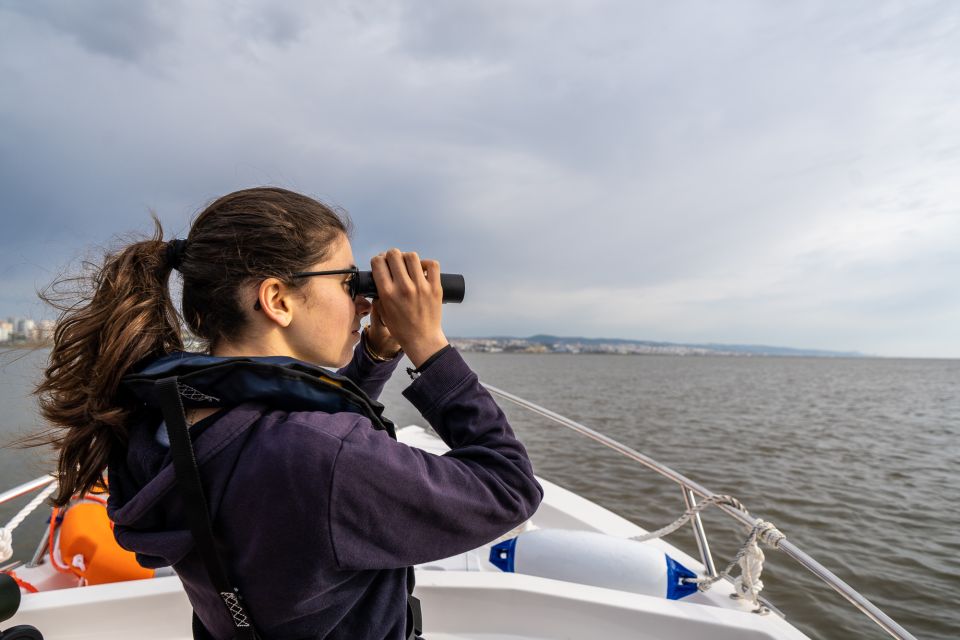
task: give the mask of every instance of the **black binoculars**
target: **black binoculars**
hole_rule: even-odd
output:
[[[440,281],[442,292],[442,303],[460,303],[464,300],[465,288],[465,281],[463,275],[440,273]],[[358,295],[368,298],[378,298],[376,285],[371,271],[357,271],[355,276],[350,280],[351,292],[354,298]]]
[[[350,288],[350,294],[353,299],[360,295],[366,298],[378,298],[377,288],[371,271],[361,271],[355,267],[348,269],[298,272],[291,274],[291,278],[301,278],[317,276],[340,275],[353,274],[347,282]],[[464,277],[460,274],[452,274],[440,273],[440,281],[442,292],[442,303],[459,303],[463,301],[465,290],[465,284]],[[255,311],[261,309],[259,299],[254,306]]]

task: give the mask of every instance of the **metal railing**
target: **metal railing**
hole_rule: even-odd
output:
[[[515,395],[481,382],[484,387],[494,395],[509,401],[575,431],[604,445],[639,463],[680,486],[686,508],[696,505],[696,497],[707,498],[715,494],[691,479],[648,456],[609,437],[579,423]],[[786,554],[841,595],[891,636],[903,640],[917,640],[914,636],[863,596],[810,556],[801,550],[788,539],[780,540],[777,549]],[[711,576],[717,575],[707,537],[698,513],[691,521],[697,545],[706,573]],[[754,526],[754,519],[745,513],[727,505],[717,504],[718,508],[747,527]]]
[[[57,481],[53,476],[45,475],[0,493],[0,505],[22,496],[44,488]],[[37,564],[46,546],[49,534],[49,529],[45,527],[42,539],[31,559],[27,564],[28,567],[35,567]],[[20,561],[16,561],[3,569],[7,569],[22,564]],[[29,517],[30,512],[27,512],[24,516]],[[19,514],[13,518],[18,518]]]
[[[31,493],[48,485],[55,481],[54,477],[49,475],[45,475],[0,493],[0,505],[25,495]]]

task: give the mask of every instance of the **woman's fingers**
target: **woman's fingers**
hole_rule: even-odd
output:
[[[401,252],[395,248],[379,254],[370,260],[375,282],[379,291],[413,293],[418,290],[434,290],[440,287],[440,269],[439,262],[435,260],[421,260],[417,252]]]
[[[373,275],[374,281],[379,292],[384,292],[389,294],[393,289],[393,283],[389,268],[387,263],[385,254],[381,253],[371,259],[371,268]]]
[[[434,260],[424,260],[422,263],[423,268],[426,272],[425,279],[433,286],[440,287],[440,266],[438,261]]]
[[[398,249],[394,248],[386,252],[386,260],[390,271],[390,275],[395,287],[404,292],[412,292],[414,289],[414,284],[407,271],[406,263],[403,255]]]
[[[406,264],[407,271],[414,285],[422,289],[427,284],[424,275],[424,267],[417,253],[415,252],[403,253],[404,260]]]
[[[422,261],[415,252],[404,253],[395,248],[372,258],[371,263],[379,297],[371,314],[371,323],[378,321],[389,328],[389,333],[416,366],[420,366],[427,358],[447,343],[442,328],[442,290],[440,286],[439,262],[431,260]]]

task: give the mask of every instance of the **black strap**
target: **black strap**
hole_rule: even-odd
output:
[[[195,455],[190,438],[176,376],[157,380],[160,403],[169,438],[173,464],[179,490],[183,499],[188,522],[195,545],[213,585],[217,591],[234,626],[237,638],[245,640],[259,640],[251,618],[243,604],[239,593],[230,581],[222,558],[217,549],[207,503],[201,483]]]
[[[188,428],[176,376],[162,379],[156,382],[161,407],[168,434],[176,479],[183,501],[192,537],[212,584],[217,591],[234,625],[237,638],[244,640],[259,640],[249,613],[243,605],[239,592],[230,581],[222,557],[217,548],[208,507],[200,479],[199,471]],[[407,612],[407,640],[417,640],[422,632],[422,613],[419,599],[408,593]],[[202,629],[199,619],[194,615],[194,635],[198,638],[206,637],[197,633],[197,624]],[[407,571],[412,574],[412,566]]]
[[[425,370],[445,353],[449,350],[453,348],[449,343],[429,357],[426,361],[416,368],[407,367],[406,371],[411,378],[412,379],[416,380]]]
[[[408,595],[407,606],[407,612],[406,631],[407,633],[406,640],[418,640],[422,631],[422,614],[420,600],[412,595]]]

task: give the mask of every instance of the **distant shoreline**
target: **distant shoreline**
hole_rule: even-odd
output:
[[[723,353],[698,353],[684,354],[662,353],[628,353],[593,351],[584,351],[575,353],[554,351],[525,351],[521,350],[507,351],[487,351],[476,349],[468,349],[457,347],[458,351],[472,353],[489,353],[498,355],[523,356],[536,355],[559,356],[602,356],[625,357],[652,357],[707,358],[776,358],[787,359],[814,358],[828,360],[832,359],[837,360],[845,359],[858,360],[889,359],[952,359],[950,358],[865,356],[841,355],[834,356],[801,354],[797,355],[771,354]]]
[[[50,340],[43,340],[39,341],[26,341],[8,342],[0,343],[0,352],[6,351],[48,348],[53,346],[53,342]]]
[[[708,343],[702,344],[662,342],[613,338],[567,337],[540,334],[529,337],[499,336],[470,338],[462,337],[450,338],[450,343],[462,351],[502,353],[554,353],[577,354],[645,355],[695,356],[708,357],[726,356],[731,357],[798,357],[853,358],[874,357],[852,351],[834,351],[819,349],[806,349],[765,345]]]
[[[625,356],[718,357],[751,358],[788,358],[918,360],[954,360],[958,358],[926,356],[884,356],[851,352],[835,352],[774,347],[710,345],[686,345],[674,343],[657,343],[612,339],[608,342],[602,339],[589,339],[585,345],[574,338],[560,338],[558,342],[544,342],[546,337],[537,336],[535,342],[520,338],[468,338],[452,337],[449,342],[462,352],[481,353],[498,353],[514,355],[602,355]],[[26,351],[53,347],[53,340],[0,342],[0,353],[22,350]]]

